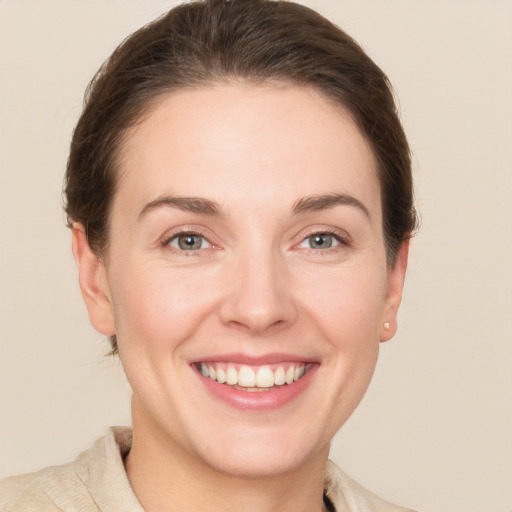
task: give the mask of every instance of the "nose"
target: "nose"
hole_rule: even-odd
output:
[[[241,256],[229,270],[229,274],[226,279],[226,287],[227,293],[220,309],[221,320],[224,324],[258,336],[290,325],[296,320],[297,314],[296,304],[293,298],[293,290],[291,280],[286,265],[279,256],[270,254],[262,255],[253,254],[249,257]]]

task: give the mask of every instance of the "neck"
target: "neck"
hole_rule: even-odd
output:
[[[166,512],[172,510],[190,512],[204,509],[207,503],[207,510],[222,510],[222,512],[287,512],[320,512],[324,510],[323,497],[323,487],[328,448],[299,467],[282,474],[249,478],[219,472],[188,452],[172,440],[153,424],[148,424],[140,412],[133,415],[133,441],[132,448],[126,460],[126,470],[132,486],[144,509],[150,512]]]

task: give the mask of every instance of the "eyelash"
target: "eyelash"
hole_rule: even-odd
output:
[[[334,229],[313,229],[304,236],[297,246],[305,242],[310,238],[317,236],[330,236],[334,238],[339,245],[338,245],[324,249],[316,248],[305,248],[306,250],[315,252],[316,253],[329,253],[336,250],[341,247],[349,247],[351,244],[350,238],[346,232],[340,230]]]
[[[184,229],[165,238],[161,243],[162,247],[180,255],[189,256],[198,256],[200,252],[209,249],[215,249],[216,247],[204,234],[197,230],[188,230]],[[337,250],[338,247],[348,247],[351,245],[350,238],[346,232],[334,229],[314,229],[303,236],[301,240],[295,247],[299,246],[314,236],[332,236],[338,244],[333,247],[329,247],[324,249],[320,248],[303,248],[314,253],[329,253]],[[175,240],[183,236],[196,236],[201,238],[209,244],[210,247],[188,250],[172,247],[171,243]]]
[[[200,252],[209,249],[214,249],[215,247],[204,234],[197,230],[189,230],[185,229],[168,236],[162,240],[161,244],[162,248],[169,250],[174,253],[188,257],[191,256],[198,256]],[[183,236],[195,236],[201,238],[209,244],[209,247],[204,248],[187,250],[178,248],[172,247],[171,243],[175,240]]]

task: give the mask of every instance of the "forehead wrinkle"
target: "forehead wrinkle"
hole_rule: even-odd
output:
[[[309,196],[302,198],[295,202],[292,208],[292,213],[297,214],[323,210],[335,207],[341,205],[346,205],[355,207],[361,210],[371,221],[371,217],[368,209],[363,203],[351,195],[332,193],[333,194],[315,195]]]
[[[222,207],[214,201],[205,198],[195,197],[185,197],[164,195],[146,204],[139,214],[138,216],[139,220],[148,213],[158,208],[166,207],[199,214],[214,216],[224,216],[225,213]]]

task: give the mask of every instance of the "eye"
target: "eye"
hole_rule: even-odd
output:
[[[212,247],[210,243],[206,238],[199,234],[195,233],[179,233],[171,238],[166,244],[171,246],[172,248],[185,251],[193,251],[210,248]]]
[[[314,233],[303,240],[298,246],[302,248],[315,249],[328,249],[337,246],[341,243],[339,239],[336,235],[329,233]]]

